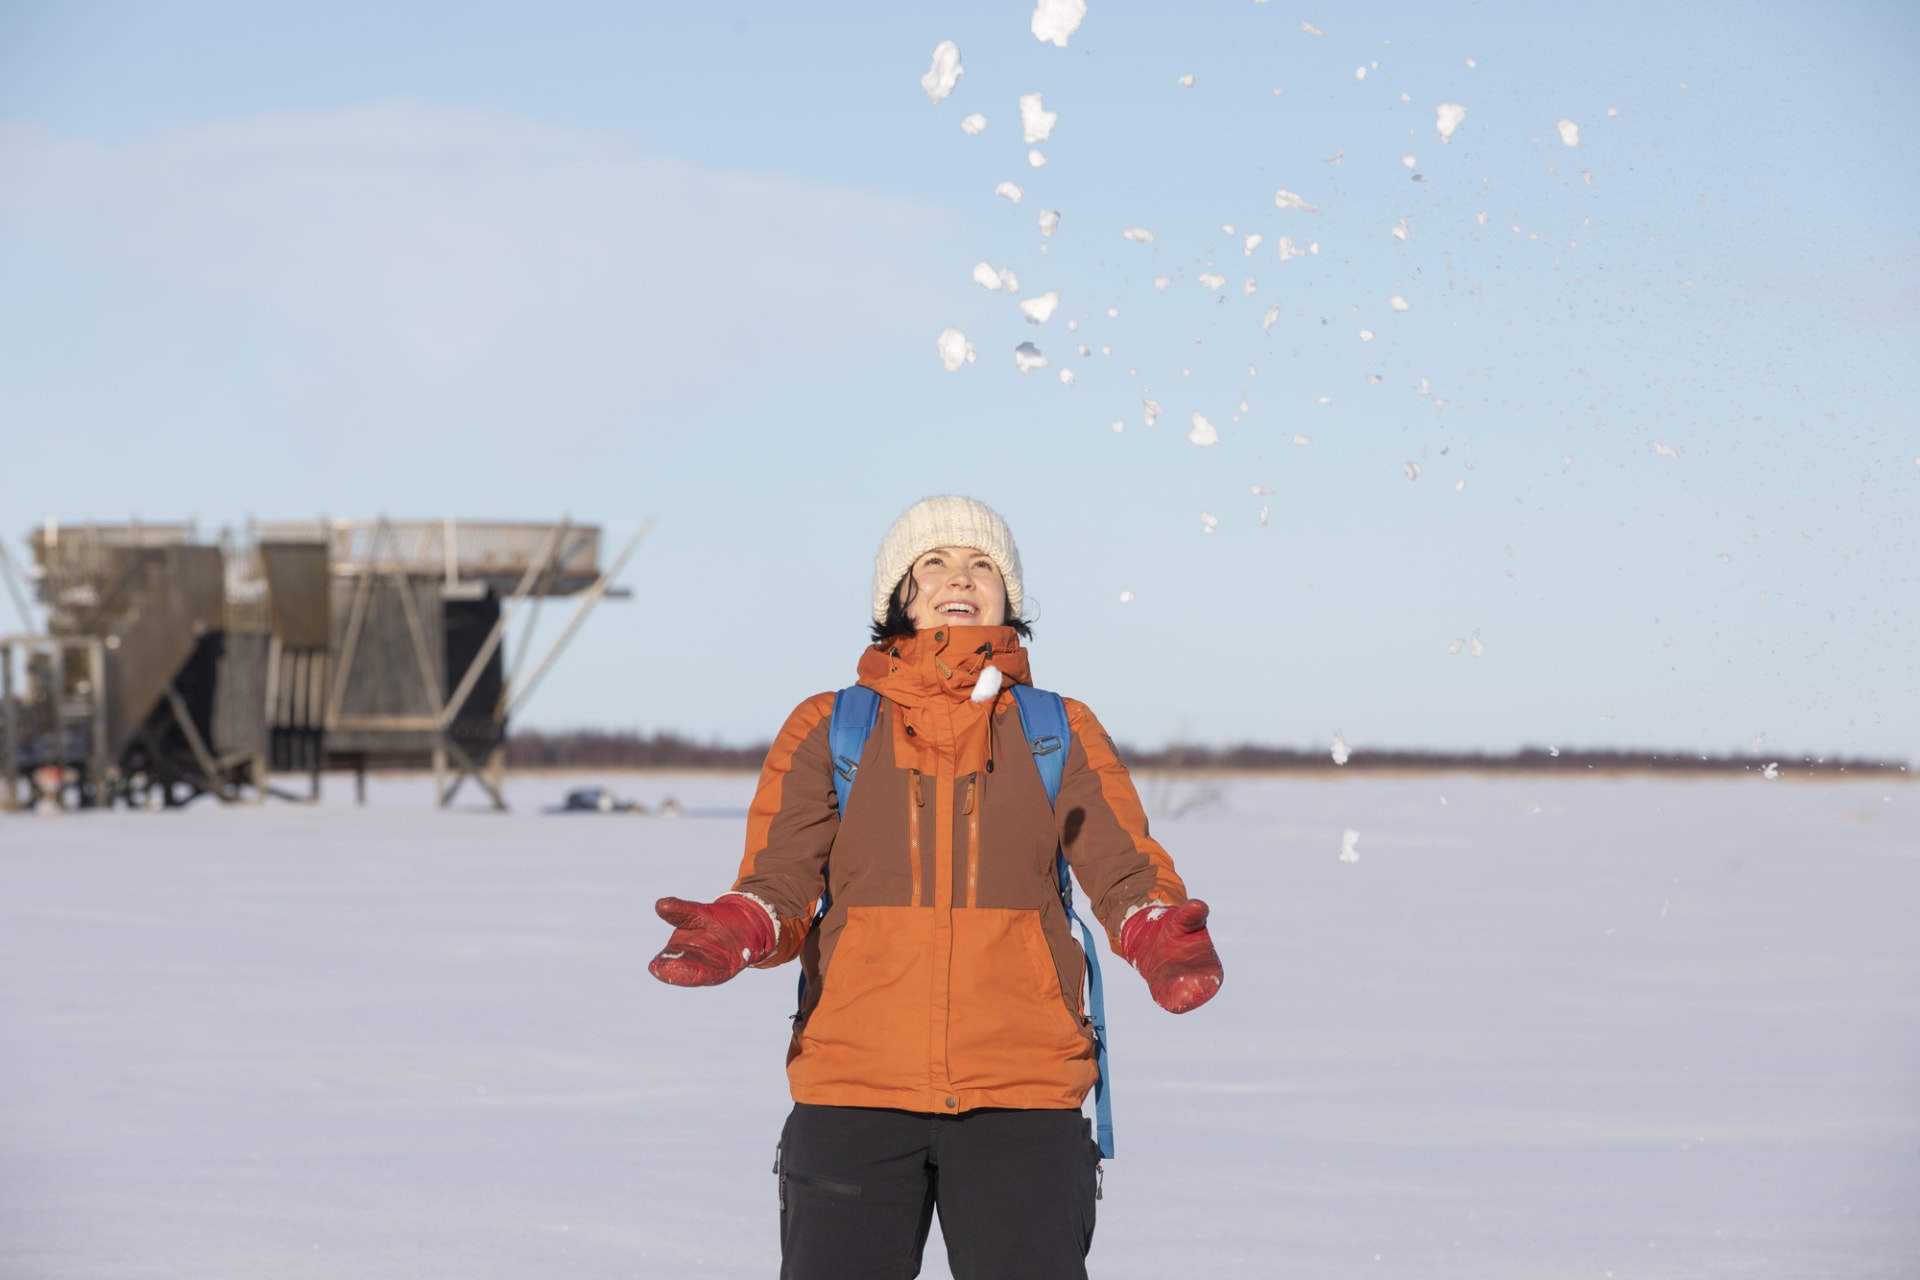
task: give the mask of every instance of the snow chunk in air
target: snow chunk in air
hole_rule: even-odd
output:
[[[1030,29],[1037,40],[1051,43],[1060,48],[1066,47],[1071,36],[1077,31],[1087,12],[1086,0],[1038,0],[1030,21]]]
[[[1035,345],[1026,341],[1015,348],[1014,356],[1017,368],[1022,374],[1047,366],[1049,362]]]
[[[1010,181],[1001,181],[994,189],[994,194],[1003,197],[1016,204],[1022,202],[1024,198],[1024,192],[1022,188]]]
[[[1562,143],[1569,147],[1577,147],[1580,141],[1579,134],[1579,126],[1570,120],[1562,119],[1557,126]]]
[[[1369,342],[1373,341],[1376,335],[1371,329],[1361,329],[1358,336],[1362,342]]]
[[[1321,36],[1323,31],[1307,21],[1302,21],[1300,25],[1301,32],[1311,36]]]
[[[1215,274],[1202,272],[1198,277],[1198,281],[1206,288],[1211,291],[1217,291],[1223,287],[1226,282],[1225,277]]]
[[[1407,312],[1410,308],[1410,306],[1403,296],[1395,295],[1390,298],[1389,303],[1390,309],[1397,312]]]
[[[1243,250],[1244,256],[1251,257],[1254,251],[1263,241],[1263,236],[1257,233],[1251,233],[1245,236]]]
[[[977,677],[976,683],[970,695],[970,701],[978,703],[991,701],[1001,689],[1004,677],[1002,672],[991,663],[987,663]]]
[[[1449,142],[1455,131],[1464,120],[1467,113],[1463,105],[1455,103],[1443,103],[1438,105],[1436,127],[1443,142]]]
[[[980,262],[973,270],[971,279],[989,291],[998,291],[1011,285],[1013,293],[1018,291],[1017,278],[1006,268],[996,271],[986,262]]]
[[[1027,321],[1032,324],[1042,324],[1049,320],[1056,309],[1060,300],[1058,292],[1051,291],[1021,303],[1020,308]]]
[[[933,103],[937,104],[946,99],[952,93],[964,71],[958,46],[953,40],[944,40],[938,44],[933,52],[930,69],[919,81]]]
[[[963,118],[960,122],[960,126],[965,133],[970,136],[977,135],[985,129],[987,123],[985,115],[979,113],[973,113]]]
[[[1310,212],[1317,211],[1317,206],[1307,202],[1296,194],[1284,189],[1279,189],[1275,191],[1274,204],[1281,209],[1290,209]]]
[[[937,346],[943,366],[949,372],[957,372],[966,364],[975,362],[977,355],[973,345],[959,329],[948,327],[942,330],[937,338]]]
[[[1031,145],[1048,139],[1052,128],[1058,119],[1058,113],[1045,111],[1042,106],[1043,93],[1036,92],[1020,96],[1018,100],[1023,129],[1023,140]]]
[[[1122,590],[1119,594],[1119,602],[1123,604],[1131,603],[1135,598],[1135,593],[1130,590]]]
[[[1155,234],[1146,228],[1137,226],[1125,229],[1122,234],[1124,239],[1131,242],[1150,243],[1156,240]]]
[[[1216,531],[1219,523],[1219,518],[1207,512],[1201,512],[1200,519],[1203,533],[1210,534]]]
[[[1182,75],[1178,78],[1176,83],[1181,86],[1190,88],[1194,86],[1195,79],[1192,73],[1187,73]]]
[[[1039,229],[1043,237],[1050,237],[1059,225],[1061,215],[1058,211],[1050,210],[1042,210],[1039,215],[1038,222]]]
[[[1357,844],[1360,834],[1356,829],[1348,828],[1343,831],[1341,839],[1340,861],[1348,863],[1356,863],[1359,859]]]
[[[1190,416],[1192,426],[1187,436],[1188,441],[1197,447],[1210,447],[1218,442],[1219,436],[1217,429],[1208,419],[1198,412],[1193,412]]]
[[[1350,758],[1350,749],[1341,732],[1336,730],[1333,736],[1330,753],[1333,761],[1336,765],[1344,766]]]
[[[1047,159],[1043,153],[1037,149],[1031,149],[1028,154],[1028,162],[1031,167],[1036,168],[1042,167],[1047,163]]]
[[[1263,330],[1270,331],[1271,327],[1277,322],[1281,314],[1281,307],[1277,304],[1273,304],[1266,312],[1262,322]]]
[[[1064,367],[1059,373],[1059,379],[1063,385],[1072,386],[1075,381],[1075,376],[1072,370]]]
[[[1154,287],[1159,291],[1164,291],[1169,287],[1172,282],[1172,278],[1164,276],[1155,276],[1153,280]]]

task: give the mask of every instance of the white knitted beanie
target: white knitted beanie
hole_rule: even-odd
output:
[[[1021,617],[1023,598],[1020,559],[1010,531],[1004,519],[986,505],[967,497],[950,495],[925,498],[903,513],[890,528],[875,560],[871,614],[876,622],[884,621],[892,592],[920,555],[939,546],[975,547],[992,559],[1002,575],[1007,595],[1007,620]]]

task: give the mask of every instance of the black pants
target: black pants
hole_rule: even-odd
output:
[[[798,1104],[784,1127],[776,1169],[779,1174],[783,1280],[907,1280],[919,1274],[925,1242],[937,1207],[954,1280],[1084,1280],[1094,1225],[1099,1153],[1081,1113],[1067,1110],[979,1110],[958,1115]]]

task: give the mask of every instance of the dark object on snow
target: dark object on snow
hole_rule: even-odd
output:
[[[545,808],[544,813],[647,813],[645,806],[633,801],[620,800],[605,788],[592,787],[573,790],[568,793],[563,804]]]

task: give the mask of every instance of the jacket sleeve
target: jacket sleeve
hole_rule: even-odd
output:
[[[1150,901],[1178,905],[1187,900],[1186,889],[1165,849],[1149,835],[1147,819],[1128,771],[1107,733],[1086,705],[1065,698],[1072,741],[1055,810],[1062,850],[1108,935],[1111,949],[1119,954],[1120,930],[1130,909]]]
[[[745,852],[733,891],[751,894],[772,908],[780,925],[775,951],[756,967],[773,967],[795,957],[811,925],[814,907],[826,888],[826,863],[839,826],[838,803],[832,780],[828,735],[834,693],[822,693],[801,704],[788,718],[768,754],[748,816]]]

